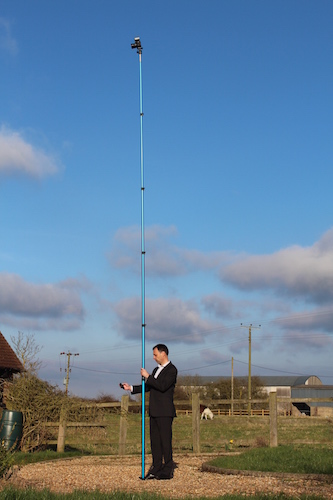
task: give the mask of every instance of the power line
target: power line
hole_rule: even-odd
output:
[[[181,373],[185,371],[191,371],[200,369],[210,367],[219,365],[229,363],[230,361],[231,360],[227,360],[225,361],[219,362],[208,365],[206,365],[199,367],[192,368],[185,370],[179,370],[179,373]]]
[[[138,372],[132,373],[134,372],[120,372],[101,370],[92,369],[81,367],[75,366],[75,368],[80,370],[93,372],[98,373],[112,374],[119,375],[138,375]]]
[[[122,372],[102,370],[92,369],[81,367],[75,366],[74,368],[79,370],[92,372],[95,373],[100,373],[116,375],[134,375],[134,376],[138,375],[138,372]],[[187,372],[195,370],[200,370],[205,368],[209,368],[220,365],[230,363],[232,359],[228,359],[228,360],[190,368],[177,371],[180,373]],[[297,372],[281,370],[282,369],[276,369],[269,367],[262,366],[254,364],[252,364],[252,368],[253,367],[274,372],[281,373],[303,376],[307,374]],[[240,360],[234,359],[234,361],[244,365],[248,365],[248,363]],[[327,375],[320,375],[319,373],[318,377],[333,378],[333,376]],[[254,375],[259,377],[261,375]]]
[[[302,376],[306,374],[303,373],[301,373],[290,371],[285,371],[280,369],[276,369],[268,367],[252,364],[252,366],[258,368],[270,371],[275,371],[273,372],[291,374]],[[247,362],[242,361],[234,359],[234,361],[235,361],[242,364],[247,365]],[[333,378],[333,376],[325,375],[318,375],[319,377],[332,378]]]

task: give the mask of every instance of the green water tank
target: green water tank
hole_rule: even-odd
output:
[[[19,447],[22,436],[23,416],[21,412],[9,410],[4,409],[2,415],[0,423],[0,440],[2,444],[7,450],[14,451]]]

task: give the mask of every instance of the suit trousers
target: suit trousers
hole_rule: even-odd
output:
[[[158,474],[163,468],[163,476],[172,477],[174,467],[172,453],[172,429],[173,417],[150,417],[150,433],[151,447],[153,462],[152,466],[150,470],[153,474]]]

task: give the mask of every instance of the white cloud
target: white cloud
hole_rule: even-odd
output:
[[[146,275],[161,277],[178,277],[197,272],[209,272],[216,273],[223,282],[245,291],[255,291],[270,290],[281,296],[289,296],[318,303],[330,303],[333,298],[333,228],[327,231],[318,242],[309,247],[303,247],[296,245],[280,250],[270,255],[234,256],[230,252],[216,251],[206,252],[178,247],[173,241],[177,235],[177,231],[174,226],[166,227],[156,225],[148,228],[146,232]],[[119,230],[116,235],[112,251],[109,256],[111,262],[114,267],[128,270],[140,274],[140,227],[132,227]],[[206,307],[210,306],[206,300]]]
[[[286,317],[282,317],[275,320],[274,323],[278,325],[282,328],[289,331],[298,330],[304,332],[311,331],[309,332],[318,331],[332,333],[333,315],[333,309],[328,309],[318,308],[311,311],[308,310],[295,313]]]
[[[145,316],[146,322],[145,334],[148,341],[156,342],[163,342],[167,343],[172,340],[173,342],[196,343],[205,341],[205,337],[208,333],[221,326],[221,325],[201,318],[200,311],[197,305],[192,301],[183,301],[177,298],[146,299],[146,312]],[[140,340],[141,330],[141,300],[138,298],[129,298],[121,301],[114,305],[114,310],[118,319],[118,331],[126,338],[136,339]]]
[[[7,19],[0,17],[0,49],[1,49],[6,52],[13,56],[17,54],[18,50],[18,46],[17,42],[13,36],[12,37],[11,29],[11,25],[9,21]]]
[[[83,320],[84,314],[84,309],[78,291],[71,286],[67,287],[65,282],[57,284],[36,284],[25,281],[19,276],[15,274],[4,273],[0,273],[1,286],[0,289],[0,308],[1,312],[0,319],[1,322],[9,325],[16,325],[21,328],[50,329],[48,328],[67,329],[77,328]]]
[[[294,349],[298,351],[304,351],[308,352],[310,348],[311,349],[319,349],[317,350],[331,349],[333,342],[331,337],[325,334],[319,333],[314,330],[309,334],[305,334],[303,330],[295,331],[291,334],[288,332],[282,339],[282,343],[281,352],[289,352]]]
[[[217,267],[228,258],[228,254],[221,252],[212,252],[206,253],[191,249],[184,249],[179,247],[172,243],[172,240],[177,237],[178,233],[175,226],[170,226],[166,227],[159,225],[154,225],[149,227],[145,231],[145,243],[146,257],[145,262],[147,275],[161,277],[168,277],[183,276],[193,272],[205,270],[211,270]],[[109,255],[109,259],[112,265],[117,268],[126,269],[139,274],[141,261],[138,257],[140,249],[141,231],[138,225],[120,229],[116,234],[113,248]]]
[[[278,293],[308,300],[318,303],[330,303],[333,298],[333,228],[324,234],[322,238],[310,247],[293,246],[279,251],[271,255],[259,255],[242,258],[224,268],[220,274],[221,279],[243,290],[272,290]]]
[[[147,274],[155,274],[160,276],[171,275],[180,275],[184,274],[184,267],[171,251],[171,247],[169,240],[177,235],[177,229],[173,226],[165,227],[154,225],[145,229],[146,270]],[[119,229],[115,236],[113,248],[109,256],[111,264],[117,268],[125,268],[139,275],[141,268],[140,266],[141,262],[139,251],[141,251],[141,229],[137,226],[133,226]],[[147,256],[148,251],[149,259]]]
[[[50,331],[60,331],[67,332],[77,330],[82,326],[82,319],[77,317],[73,318],[56,318],[13,316],[9,314],[4,314],[0,313],[0,323],[9,327],[11,327],[17,331],[22,331],[26,332],[33,331],[41,331],[45,332]]]
[[[0,130],[0,174],[5,175],[13,175],[17,174],[39,179],[55,174],[60,170],[60,166],[52,156],[48,155],[41,150],[28,143],[19,133],[2,126]]]
[[[171,241],[178,235],[175,227],[152,226],[148,228],[146,263],[150,266],[150,272],[157,276],[166,278],[201,272],[204,278],[206,272],[220,276],[223,286],[223,292],[219,289],[221,285],[212,283],[212,292],[203,296],[199,301],[183,301],[177,298],[164,298],[146,300],[146,338],[156,342],[175,338],[182,342],[205,342],[205,338],[215,339],[219,329],[219,336],[224,335],[221,321],[234,320],[238,326],[242,322],[258,324],[266,323],[265,332],[265,339],[284,334],[284,343],[288,344],[288,337],[293,338],[293,332],[331,332],[332,314],[327,314],[324,309],[316,308],[309,312],[309,304],[321,305],[330,311],[333,297],[333,228],[326,232],[319,240],[309,247],[293,246],[278,251],[270,255],[234,256],[226,252],[211,252],[207,253],[179,248]],[[138,253],[140,246],[140,228],[125,228],[118,232],[113,252],[113,263],[132,271],[140,272],[140,259]],[[140,339],[140,323],[141,304],[139,298],[125,300],[117,303],[114,308],[119,324],[118,330],[124,338]],[[229,348],[231,352],[237,350],[238,353],[247,346],[237,342]],[[308,343],[319,347],[326,342],[316,336]],[[226,285],[233,285],[232,295],[228,295]],[[281,316],[286,317],[285,321],[281,321]]]
[[[203,351],[202,349],[201,357],[203,361],[212,365],[219,364],[230,363],[230,356],[212,349],[204,349]]]
[[[230,298],[221,295],[216,293],[207,295],[202,298],[202,303],[207,311],[214,313],[217,317],[238,319],[242,317],[241,316],[237,309],[240,307],[236,302]]]

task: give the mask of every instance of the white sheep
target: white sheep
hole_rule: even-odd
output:
[[[211,410],[207,407],[203,410],[203,411],[201,415],[201,420],[205,418],[207,420],[208,418],[212,420],[214,417],[214,416]]]

